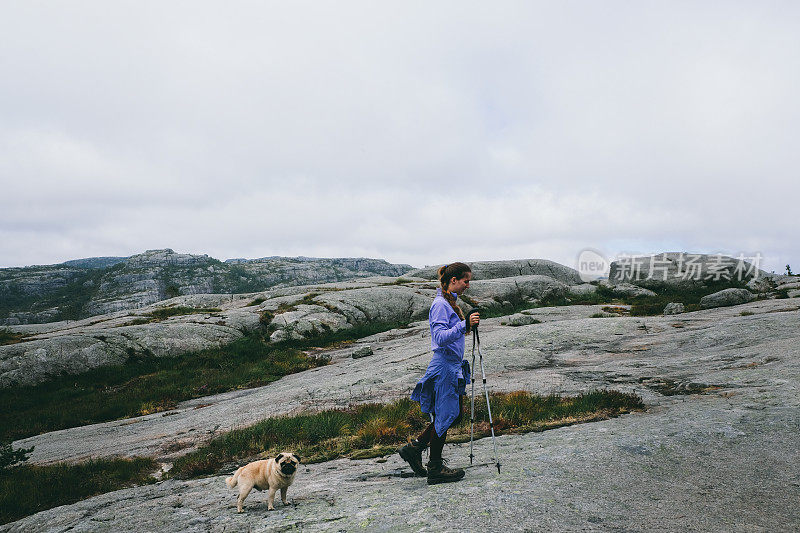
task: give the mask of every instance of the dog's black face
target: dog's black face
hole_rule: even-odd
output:
[[[292,454],[279,454],[276,458],[276,462],[280,469],[282,474],[286,475],[290,475],[294,474],[296,470],[299,463],[299,459],[296,455]]]

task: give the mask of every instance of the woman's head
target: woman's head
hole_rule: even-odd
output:
[[[464,263],[456,262],[441,266],[438,271],[438,276],[443,291],[448,292],[454,292],[460,295],[467,288],[472,277],[472,273],[470,267]]]

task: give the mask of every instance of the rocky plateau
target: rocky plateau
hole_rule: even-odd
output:
[[[223,482],[226,474],[191,480],[168,479],[149,485],[121,490],[43,512],[0,527],[0,531],[241,531],[451,531],[504,529],[522,531],[798,531],[800,523],[800,299],[792,297],[797,277],[773,276],[743,300],[721,296],[704,310],[652,316],[628,316],[626,305],[540,305],[552,299],[567,300],[597,291],[602,284],[583,284],[574,270],[549,262],[534,260],[473,265],[476,278],[462,303],[498,310],[498,316],[481,320],[481,346],[490,390],[569,394],[605,387],[639,394],[647,410],[602,421],[572,425],[537,433],[500,436],[497,440],[501,471],[494,470],[491,439],[477,440],[477,463],[469,467],[468,444],[448,444],[444,453],[456,466],[468,466],[464,481],[429,487],[395,455],[371,460],[339,460],[303,466],[289,492],[290,504],[268,513],[265,493],[252,493],[242,514],[236,514],[235,495]],[[0,385],[41,382],[63,372],[75,372],[124,360],[129,347],[164,357],[230,341],[255,329],[266,328],[274,341],[304,338],[373,321],[405,325],[327,351],[331,364],[284,377],[264,387],[233,391],[183,402],[170,411],[48,433],[15,442],[14,447],[34,447],[31,463],[74,462],[96,457],[149,456],[165,465],[226,431],[270,417],[369,402],[383,402],[408,395],[430,360],[430,337],[426,316],[435,288],[429,268],[402,275],[279,288],[245,294],[183,295],[131,313],[125,310],[82,320],[11,327],[26,340],[0,347]],[[138,324],[152,309],[171,306],[216,310]]]

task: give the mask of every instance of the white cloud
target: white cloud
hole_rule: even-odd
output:
[[[80,2],[67,4],[18,3],[0,8],[0,266],[46,263],[93,255],[126,255],[161,246],[223,258],[272,255],[373,256],[419,265],[453,260],[546,257],[569,265],[586,245],[606,251],[762,251],[781,269],[800,252],[790,233],[800,189],[796,175],[800,69],[793,57],[800,40],[795,4],[712,3],[630,4],[542,3],[464,4],[341,2],[329,3]]]

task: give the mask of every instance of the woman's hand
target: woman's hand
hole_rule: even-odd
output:
[[[474,312],[476,313],[471,314],[469,318],[469,323],[471,328],[473,328],[479,324],[480,320],[480,316],[478,312]]]

